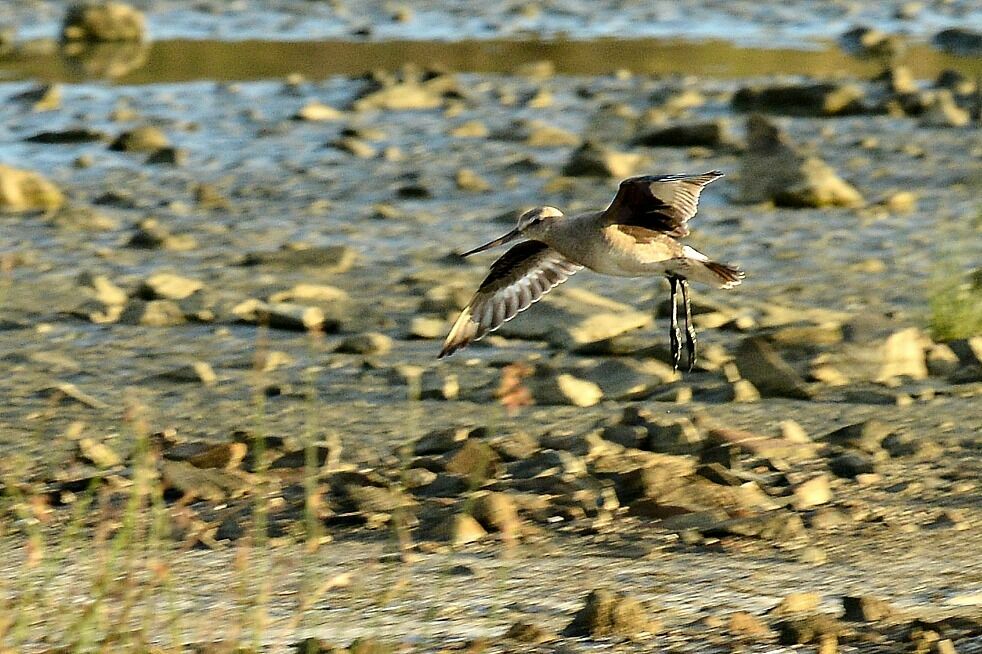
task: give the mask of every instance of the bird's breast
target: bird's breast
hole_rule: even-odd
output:
[[[582,229],[576,234],[569,234],[550,244],[567,258],[580,264],[596,272],[613,276],[636,277],[661,273],[665,271],[665,263],[675,256],[669,243],[660,238],[646,241],[640,240],[612,226],[602,228]]]

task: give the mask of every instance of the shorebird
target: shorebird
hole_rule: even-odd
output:
[[[603,274],[625,277],[664,275],[669,281],[671,300],[670,339],[674,369],[678,369],[681,359],[681,331],[678,324],[677,292],[681,290],[684,312],[688,371],[692,371],[697,355],[696,333],[692,325],[688,285],[690,280],[725,289],[739,285],[745,273],[735,266],[716,262],[679,240],[688,235],[687,222],[695,215],[700,194],[705,186],[724,175],[718,170],[697,175],[634,176],[621,182],[615,198],[605,210],[566,216],[557,208],[546,206],[534,208],[520,215],[516,228],[499,238],[462,254],[466,257],[502,245],[519,238],[528,239],[514,246],[492,264],[489,273],[470,302],[457,319],[444,342],[438,358],[446,357],[498,328],[584,267]]]

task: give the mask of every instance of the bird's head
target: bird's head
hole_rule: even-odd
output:
[[[462,254],[462,256],[467,256],[502,245],[520,237],[535,239],[546,233],[554,222],[564,217],[564,213],[553,207],[552,206],[537,207],[523,213],[519,218],[516,228],[499,238]]]
[[[564,215],[560,210],[550,206],[544,206],[542,207],[537,207],[525,212],[519,217],[516,229],[524,236],[528,238],[533,238],[544,230],[547,230],[554,221],[563,217]]]

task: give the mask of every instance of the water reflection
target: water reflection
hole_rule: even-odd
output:
[[[117,79],[132,73],[146,64],[152,46],[141,42],[120,42],[106,43],[68,42],[61,49],[67,69],[73,77],[83,79]]]
[[[395,69],[409,62],[457,71],[480,72],[511,72],[528,63],[545,60],[552,61],[558,74],[599,75],[622,69],[644,74],[688,74],[729,78],[777,74],[842,75],[866,76],[878,73],[884,63],[850,56],[832,43],[812,50],[739,47],[724,41],[687,42],[656,39],[537,40],[397,41],[238,41],[176,40],[155,42],[149,45],[125,44],[86,46],[80,51],[19,53],[0,58],[0,77],[74,82],[107,78],[130,84],[189,81],[202,79],[224,81],[281,78],[293,72],[313,80],[335,75],[355,75],[378,69]],[[940,52],[925,45],[912,45],[900,60],[919,78],[933,78],[943,69],[954,69],[973,77],[982,71],[982,58]]]

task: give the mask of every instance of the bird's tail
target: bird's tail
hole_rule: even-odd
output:
[[[746,275],[743,270],[735,266],[720,263],[712,261],[701,262],[703,267],[710,273],[716,285],[724,289],[733,287],[739,285]]]

